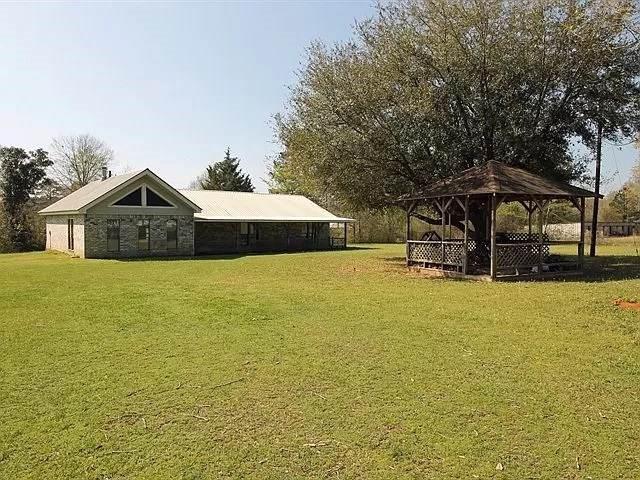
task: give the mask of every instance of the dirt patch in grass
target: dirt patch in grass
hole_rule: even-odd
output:
[[[633,300],[618,299],[614,301],[614,303],[618,308],[626,310],[640,311],[640,302]]]

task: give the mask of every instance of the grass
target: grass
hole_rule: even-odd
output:
[[[616,243],[600,247],[602,257],[590,264],[591,276],[578,282],[481,283],[427,279],[402,269],[402,245],[374,245],[348,251],[167,261],[110,261],[73,259],[59,253],[0,255],[0,479],[225,478],[640,478],[640,313],[615,308],[614,299],[639,297],[640,262],[633,243]]]

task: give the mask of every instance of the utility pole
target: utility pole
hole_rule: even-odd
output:
[[[598,215],[600,188],[601,167],[602,147],[602,138],[603,128],[602,121],[598,118],[596,145],[596,154],[595,177],[595,192],[593,207],[593,212],[591,233],[590,252],[591,257],[596,257],[596,249],[597,229]]]

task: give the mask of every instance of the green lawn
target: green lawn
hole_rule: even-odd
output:
[[[619,311],[612,303],[617,297],[640,298],[640,259],[632,242],[605,245],[588,281],[509,283],[483,283],[428,279],[406,272],[402,263],[403,245],[374,245],[346,251],[166,261],[109,261],[73,259],[61,254],[41,253],[0,256],[0,479],[106,478],[511,478],[515,479],[640,478],[640,312]]]

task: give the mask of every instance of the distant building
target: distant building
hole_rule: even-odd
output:
[[[614,236],[631,236],[635,234],[640,233],[640,223],[634,222],[600,222],[597,224],[598,234],[602,234],[602,235],[607,237]]]
[[[626,236],[631,236],[636,234],[640,234],[640,223],[634,222],[599,222],[597,225],[597,234],[605,237]],[[552,238],[560,239],[565,238],[575,238],[579,237],[580,223],[563,223],[561,224],[547,224],[544,231]],[[585,227],[589,233],[591,230],[591,224],[586,222]]]

